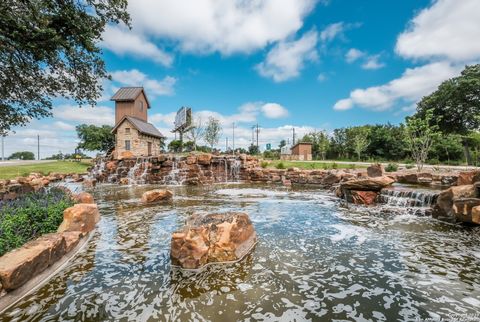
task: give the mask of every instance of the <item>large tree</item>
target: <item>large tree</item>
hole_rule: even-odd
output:
[[[101,80],[108,77],[98,44],[106,24],[123,22],[129,25],[129,16],[126,10],[128,0],[86,0],[82,1],[72,0],[59,1],[55,0],[1,0],[0,6],[0,133],[10,130],[12,126],[24,125],[34,118],[51,116],[52,98],[61,97],[74,100],[80,105],[94,105],[102,91]]]
[[[192,124],[192,125],[189,129],[186,134],[187,138],[193,142],[193,147],[194,151],[197,151],[197,145],[198,141],[202,139],[204,135],[205,131],[203,124],[202,119],[199,115]]]
[[[209,117],[209,119],[207,125],[205,129],[204,136],[205,141],[210,145],[211,149],[213,149],[216,144],[218,144],[220,137],[222,128],[220,124],[219,120],[213,117]]]
[[[10,160],[18,160],[16,159],[25,160],[35,160],[35,156],[33,152],[27,151],[23,151],[19,152],[16,152],[12,154],[7,158]]]
[[[77,134],[80,140],[77,148],[83,149],[89,151],[97,151],[106,152],[110,149],[114,147],[115,143],[115,137],[112,131],[112,127],[108,125],[97,126],[93,125],[82,124],[77,126],[76,129]]]

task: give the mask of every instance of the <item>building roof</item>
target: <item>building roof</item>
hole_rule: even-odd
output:
[[[313,143],[309,142],[300,142],[296,143],[296,144],[292,146],[292,149],[298,145],[313,145]]]
[[[158,131],[155,126],[149,123],[132,116],[124,116],[120,122],[112,129],[112,132],[116,132],[117,128],[126,120],[128,120],[140,133],[151,136],[159,138],[164,138],[165,136]]]
[[[147,102],[147,107],[150,108],[150,104],[143,87],[121,87],[111,98],[112,101],[134,101],[143,91],[143,94]]]

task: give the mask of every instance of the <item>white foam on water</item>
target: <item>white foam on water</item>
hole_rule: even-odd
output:
[[[358,227],[341,224],[335,224],[330,226],[339,231],[337,234],[330,236],[331,241],[335,243],[343,240],[356,239],[356,244],[362,244],[368,239],[364,236],[366,235],[366,230],[362,228]]]
[[[462,301],[476,307],[479,307],[480,305],[480,300],[474,298],[468,297],[467,298],[463,298]]]
[[[215,190],[215,194],[221,195],[232,196],[239,196],[260,197],[286,196],[287,196],[289,192],[284,192],[272,190],[261,189],[251,188],[237,189],[231,188],[233,189],[220,189],[216,191]]]

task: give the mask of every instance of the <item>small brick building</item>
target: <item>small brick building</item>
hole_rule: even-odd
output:
[[[298,143],[294,145],[291,149],[290,160],[301,160],[303,161],[312,160],[312,143],[304,142],[298,142]]]
[[[162,142],[165,137],[150,123],[148,123],[148,111],[150,105],[144,90],[142,87],[121,87],[113,96],[110,100],[115,101],[115,126],[112,131],[115,135],[115,148],[114,157],[119,159],[127,157],[154,156],[161,153]]]

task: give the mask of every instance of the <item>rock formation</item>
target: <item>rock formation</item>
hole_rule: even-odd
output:
[[[156,189],[154,190],[148,191],[144,193],[143,194],[141,200],[142,202],[147,203],[152,203],[162,201],[167,201],[172,200],[173,196],[173,192],[169,190],[161,189]]]
[[[195,215],[188,219],[185,226],[181,230],[176,232],[172,235],[171,246],[171,256],[172,264],[187,269],[198,269],[209,263],[216,263],[236,261],[241,259],[252,249],[256,242],[256,233],[247,213],[232,213],[200,215]]]
[[[81,204],[76,204],[72,207],[65,209],[63,222],[61,224],[58,229],[58,232],[77,231],[84,233],[90,232],[94,229],[96,224],[100,219],[100,215],[96,204],[89,204],[83,203]]]

